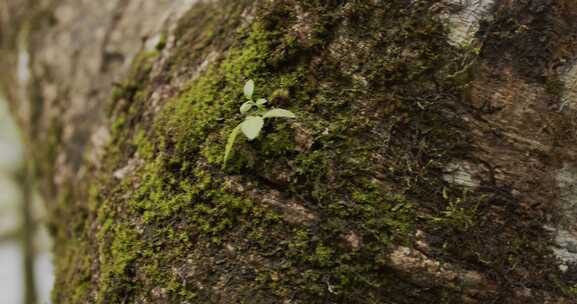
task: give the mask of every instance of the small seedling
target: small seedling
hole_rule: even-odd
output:
[[[246,116],[245,117],[244,121],[234,128],[230,134],[225,149],[225,154],[223,164],[223,168],[225,167],[237,137],[241,131],[250,141],[258,137],[264,125],[264,120],[268,118],[296,118],[295,114],[287,110],[279,108],[275,108],[267,110],[266,105],[268,102],[266,99],[262,98],[255,100],[253,98],[255,84],[253,80],[246,81],[244,88],[244,95],[247,101],[242,104],[240,108],[240,113]]]

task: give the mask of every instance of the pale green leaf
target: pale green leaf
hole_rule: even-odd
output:
[[[448,200],[449,197],[447,192],[447,188],[444,187],[442,193],[443,198],[446,200]]]
[[[252,140],[256,138],[259,134],[264,124],[264,121],[262,117],[258,116],[249,116],[244,120],[246,121],[242,122],[240,126],[242,131],[249,140]]]
[[[296,118],[295,114],[290,111],[284,109],[276,108],[277,109],[272,109],[266,112],[263,116],[263,118],[273,118],[277,117],[288,118]]]
[[[266,99],[262,98],[260,100],[259,98],[256,102],[256,105],[260,106],[266,104],[268,101]]]
[[[243,115],[244,114],[251,110],[254,105],[255,107],[255,103],[251,101],[246,101],[248,102],[243,103],[241,107],[240,106],[240,111]]]
[[[228,138],[227,143],[225,149],[225,154],[223,162],[223,168],[225,168],[231,152],[237,137],[239,133],[241,128],[239,124],[238,126],[233,129]]]
[[[253,80],[248,80],[250,81],[247,81],[244,87],[244,94],[246,98],[251,99],[252,99],[253,94],[254,92],[255,84]]]

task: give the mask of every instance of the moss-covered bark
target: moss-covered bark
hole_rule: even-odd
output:
[[[574,295],[572,272],[561,273],[549,247],[553,240],[542,225],[555,223],[555,195],[528,189],[531,182],[552,181],[545,173],[536,180],[517,181],[516,175],[532,173],[506,167],[502,152],[515,158],[520,148],[488,133],[523,134],[520,127],[495,114],[494,102],[509,99],[491,96],[482,88],[508,89],[511,82],[523,82],[552,103],[561,98],[551,85],[560,75],[530,68],[525,59],[551,65],[566,40],[553,38],[536,57],[510,45],[510,40],[535,45],[531,37],[543,32],[550,19],[554,28],[570,19],[563,0],[543,12],[534,4],[499,4],[492,10],[496,21],[482,25],[475,42],[461,47],[450,43],[444,15],[456,8],[431,1],[219,1],[197,4],[172,23],[152,48],[142,48],[104,103],[96,107],[101,115],[75,137],[110,130],[106,140],[79,144],[67,135],[75,120],[42,118],[49,127],[33,144],[50,143],[35,153],[40,177],[57,176],[62,166],[74,173],[45,183],[53,200],[50,204],[56,247],[57,280],[54,303],[543,303],[571,303]],[[296,121],[268,121],[262,135],[254,141],[239,140],[226,170],[221,167],[227,135],[241,120],[242,87],[249,78],[256,82],[256,95],[297,114]],[[519,160],[516,164],[527,169],[536,162],[546,168],[555,168],[559,162],[569,162],[574,132],[552,129],[549,136],[566,138],[559,151],[540,152],[537,160]],[[565,122],[572,113],[553,110],[535,115],[542,120]],[[42,73],[35,71],[32,86],[47,95]],[[456,182],[451,169],[466,175],[465,182]]]

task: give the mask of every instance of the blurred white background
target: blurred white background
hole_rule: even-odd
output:
[[[38,304],[50,303],[50,292],[53,282],[53,272],[50,253],[51,246],[50,239],[42,223],[45,213],[41,200],[35,194],[31,193],[30,220],[35,224],[25,227],[23,202],[25,198],[22,194],[22,190],[27,188],[16,177],[17,172],[24,172],[24,154],[17,128],[8,114],[8,110],[5,101],[0,98],[0,304],[26,304],[26,293],[35,292]],[[25,261],[24,257],[27,250],[25,239],[26,232],[30,230],[33,245],[28,248],[28,252],[32,252],[30,263],[34,270],[30,275],[35,284],[26,284]]]

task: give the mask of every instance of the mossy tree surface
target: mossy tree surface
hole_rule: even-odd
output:
[[[569,61],[577,52],[571,33],[577,8],[567,1],[552,1],[544,8],[537,3],[496,4],[470,44],[460,46],[450,42],[447,18],[459,10],[448,3],[432,1],[219,1],[196,3],[169,23],[156,40],[148,39],[129,60],[104,48],[98,75],[120,74],[122,78],[113,85],[104,80],[87,90],[86,101],[73,99],[74,89],[62,84],[56,67],[44,66],[43,37],[67,12],[64,4],[43,7],[19,27],[29,31],[32,77],[29,84],[32,111],[13,105],[24,126],[51,214],[51,229],[55,237],[57,280],[53,296],[54,303],[573,303],[577,280],[573,264],[562,272],[550,247],[555,239],[544,227],[557,225],[563,217],[556,203],[561,194],[553,173],[564,165],[575,163],[575,108],[561,109],[562,72],[552,68]],[[241,120],[242,87],[249,78],[257,83],[255,95],[296,113],[297,120],[268,120],[260,137],[253,141],[240,139],[225,170],[222,163],[227,136]],[[5,93],[13,102],[20,99],[16,78],[1,77]],[[105,41],[112,41],[127,16],[119,13],[110,23]],[[5,54],[15,54],[15,38],[0,31]],[[63,116],[49,115],[41,111],[50,106],[63,111]],[[69,114],[76,104],[87,105],[80,116]],[[547,32],[547,28],[568,32],[561,38]],[[16,73],[16,65],[0,60],[7,69]],[[115,10],[130,10],[131,4],[120,4]],[[124,39],[138,41],[126,30]]]

